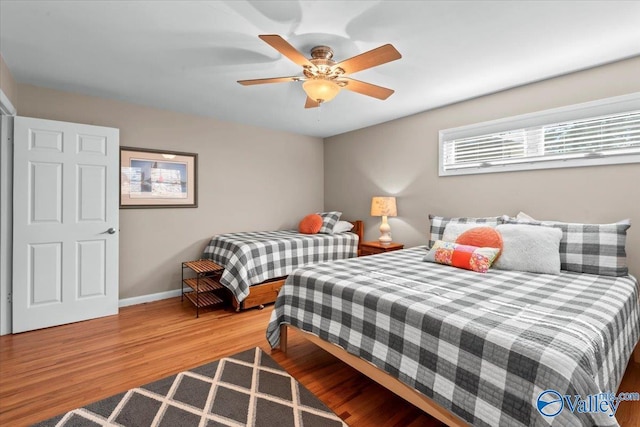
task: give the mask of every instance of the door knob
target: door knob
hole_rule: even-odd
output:
[[[116,232],[117,231],[113,228],[109,228],[107,231],[108,234],[115,234]]]

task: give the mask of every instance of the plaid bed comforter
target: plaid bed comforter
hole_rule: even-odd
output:
[[[249,294],[249,286],[271,279],[286,276],[298,267],[309,264],[355,257],[357,256],[358,236],[354,233],[349,232],[333,234],[301,234],[294,230],[229,233],[214,236],[204,251],[203,258],[210,259],[225,268],[219,282],[232,292],[238,302],[242,302]]]
[[[587,395],[611,391],[615,393],[640,333],[638,281],[632,277],[609,277],[567,272],[551,275],[495,270],[482,274],[422,261],[427,247],[406,250],[300,268],[289,276],[278,297],[267,331],[267,338],[273,348],[279,344],[279,325],[290,324],[335,344],[368,361],[424,394],[475,426],[617,426],[617,420],[609,414],[573,413],[566,407],[554,418],[543,417],[535,407],[541,391],[552,389],[563,395]]]

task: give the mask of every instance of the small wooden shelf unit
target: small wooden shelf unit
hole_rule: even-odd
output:
[[[199,260],[182,262],[182,296],[181,300],[183,301],[185,297],[195,305],[196,309],[196,317],[199,317],[199,309],[202,307],[208,307],[223,304],[224,300],[221,295],[226,289],[217,281],[224,268],[209,260],[203,259]],[[194,272],[196,277],[191,277],[185,278],[185,270]],[[193,291],[185,292],[185,284]]]

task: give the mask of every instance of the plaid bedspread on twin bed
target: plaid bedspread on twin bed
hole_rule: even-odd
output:
[[[249,294],[249,287],[269,279],[286,276],[299,267],[309,264],[355,257],[357,256],[358,236],[350,232],[331,234],[301,234],[294,230],[282,230],[280,231],[245,232],[222,234],[213,237],[203,253],[203,257],[211,260],[224,267],[220,282],[232,292],[238,302],[242,302]]]
[[[494,270],[481,274],[422,261],[426,247],[300,268],[289,276],[278,297],[267,331],[267,338],[274,348],[279,342],[279,325],[289,324],[319,336],[374,364],[472,424],[479,426],[613,426],[618,425],[612,414],[573,413],[566,408],[553,418],[542,417],[535,408],[541,391],[552,389],[563,395],[587,395],[610,391],[615,393],[640,333],[638,282],[632,277],[611,277],[565,272],[559,275],[550,275]]]

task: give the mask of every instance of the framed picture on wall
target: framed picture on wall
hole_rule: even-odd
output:
[[[197,154],[180,152],[126,147],[120,147],[120,208],[158,208],[197,207]]]

